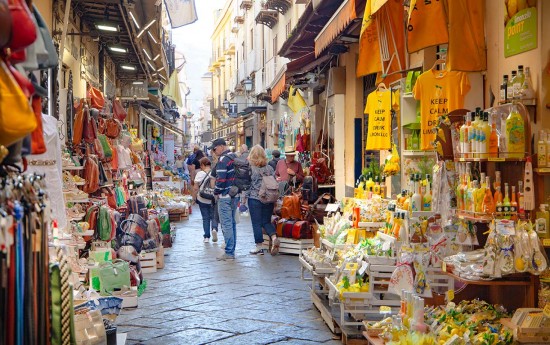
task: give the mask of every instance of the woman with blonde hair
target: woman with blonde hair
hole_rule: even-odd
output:
[[[263,238],[262,227],[272,240],[272,245],[271,254],[276,255],[279,250],[280,241],[277,237],[275,228],[271,221],[271,217],[273,213],[275,203],[264,203],[260,201],[259,192],[262,182],[262,176],[273,176],[274,172],[272,167],[267,164],[268,160],[264,149],[259,145],[255,145],[250,151],[247,159],[250,163],[252,175],[251,176],[251,184],[250,188],[247,192],[248,200],[248,205],[251,219],[256,247],[249,252],[252,254],[258,254],[263,255]]]

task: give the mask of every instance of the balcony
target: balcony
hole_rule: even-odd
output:
[[[234,39],[230,38],[225,44],[224,53],[224,55],[235,55],[235,44]]]
[[[234,22],[237,24],[244,24],[244,16],[240,15],[236,15],[234,18]]]
[[[275,10],[284,15],[292,5],[292,1],[290,0],[267,0],[265,4],[265,8]]]
[[[253,1],[251,0],[241,0],[240,3],[240,9],[247,10],[249,10],[251,7],[252,9]]]
[[[269,9],[261,9],[255,19],[256,23],[268,26],[270,29],[273,28],[278,21],[278,16],[279,12],[275,10]]]

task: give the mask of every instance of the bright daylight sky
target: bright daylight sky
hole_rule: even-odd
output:
[[[173,31],[173,42],[176,46],[176,50],[184,54],[187,62],[185,66],[185,70],[187,75],[187,84],[191,88],[191,92],[188,98],[191,111],[197,114],[201,105],[203,95],[201,77],[208,72],[208,66],[211,55],[212,45],[210,39],[214,29],[214,11],[223,7],[225,0],[195,0],[198,20],[192,24],[184,26]]]

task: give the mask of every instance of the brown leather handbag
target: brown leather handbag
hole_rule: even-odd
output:
[[[9,9],[7,0],[0,0],[0,49],[5,47],[9,42],[11,38],[12,30],[12,18],[10,13],[10,9]]]
[[[86,158],[84,166],[84,178],[86,182],[83,188],[83,191],[88,194],[96,192],[99,188],[99,167],[95,159],[90,156]]]
[[[121,131],[122,127],[120,123],[117,119],[111,118],[106,120],[105,121],[105,130],[104,134],[108,137],[113,139],[118,137]]]
[[[301,196],[297,193],[292,193],[283,198],[283,202],[281,210],[281,214],[282,218],[291,219],[302,219],[301,206]]]
[[[97,138],[97,125],[96,121],[90,114],[89,108],[85,107],[84,110],[84,119],[83,132],[82,137],[83,135],[83,140],[88,143],[93,143]]]
[[[312,222],[316,221],[320,224],[323,224],[324,219],[327,215],[326,208],[327,204],[336,202],[336,198],[329,193],[324,193],[317,199],[313,205],[311,205],[309,214],[308,219]]]
[[[88,92],[88,96],[89,96],[92,108],[94,108],[100,110],[104,108],[105,104],[105,99],[102,92],[98,89],[94,87],[90,87],[89,91]]]
[[[76,110],[75,115],[75,119],[74,119],[72,135],[73,135],[72,139],[73,145],[77,146],[78,144],[79,146],[82,141],[84,121],[84,107],[86,107],[84,103],[84,100],[81,100],[79,105]]]
[[[294,220],[287,220],[284,224],[282,230],[282,236],[280,237],[287,238],[292,238],[293,229],[295,224],[298,221]]]
[[[127,116],[127,112],[126,111],[119,100],[118,99],[114,99],[113,104],[113,116],[118,120],[122,122],[123,121],[124,121]]]
[[[44,139],[42,117],[42,97],[34,95],[32,98],[32,102],[31,104],[36,117],[37,123],[37,127],[31,134],[31,154],[41,154],[46,152],[46,147]]]
[[[281,218],[277,221],[276,226],[276,233],[278,237],[283,237],[283,227],[287,220],[288,219]]]

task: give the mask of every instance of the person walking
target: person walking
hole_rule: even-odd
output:
[[[175,166],[178,172],[178,175],[181,177],[183,177],[184,173],[184,161],[181,155],[178,155],[178,156],[175,162]]]
[[[246,144],[242,144],[240,148],[240,152],[239,157],[243,159],[246,159],[248,157],[249,153],[248,146]]]
[[[211,179],[211,161],[206,157],[200,158],[200,171],[196,174],[194,187],[196,198],[196,202],[199,206],[203,222],[204,236],[204,243],[208,243],[212,234],[212,241],[216,243],[218,239],[217,232],[217,228],[218,226],[216,218],[214,216],[214,206],[211,200],[201,197],[200,193],[201,187],[206,184],[206,187],[210,187]]]
[[[216,259],[226,261],[235,259],[236,237],[236,223],[235,214],[237,203],[236,193],[230,193],[230,190],[235,190],[234,182],[235,178],[234,161],[236,157],[228,148],[224,138],[219,138],[214,140],[210,148],[214,155],[218,156],[218,163],[216,164],[215,171],[216,180],[214,193],[218,207],[219,216],[225,243],[225,252]]]
[[[269,164],[275,172],[276,168],[278,162],[281,158],[280,157],[281,154],[279,150],[273,150],[272,153],[273,158],[272,159],[268,164]]]
[[[275,203],[263,203],[260,199],[259,194],[262,183],[263,176],[273,176],[274,172],[273,168],[267,164],[267,157],[264,149],[259,145],[255,145],[251,150],[248,157],[252,172],[250,189],[246,193],[248,200],[248,204],[256,247],[250,251],[250,254],[256,254],[263,255],[263,238],[262,227],[270,237],[272,242],[271,254],[276,255],[279,250],[280,242],[276,234],[276,230],[271,221],[271,217],[274,209]]]

